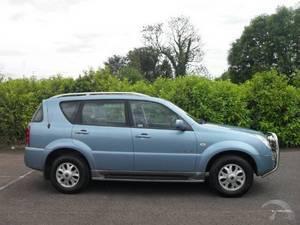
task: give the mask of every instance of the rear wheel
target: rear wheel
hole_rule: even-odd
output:
[[[53,186],[59,191],[63,193],[75,193],[79,192],[85,188],[88,184],[90,180],[90,172],[88,166],[84,160],[74,155],[64,155],[55,159],[52,165],[50,175],[50,179]]]
[[[240,196],[244,194],[248,191],[251,186],[253,182],[253,169],[249,163],[244,159],[240,157],[231,155],[233,156],[224,156],[216,160],[212,166],[209,172],[209,181],[210,185],[218,191],[221,195],[229,197],[235,197]]]

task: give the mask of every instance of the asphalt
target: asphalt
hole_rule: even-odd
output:
[[[64,224],[68,225],[87,224],[91,225],[98,224],[108,225],[113,224],[139,224],[163,225],[172,224],[198,224],[248,225],[269,224],[300,224],[300,182],[299,178],[300,164],[300,150],[282,152],[280,167],[276,173],[264,178],[256,177],[251,190],[241,198],[223,198],[214,193],[206,184],[188,183],[145,183],[123,182],[93,182],[87,190],[82,193],[74,195],[64,195],[53,189],[50,183],[44,180],[40,172],[32,171],[24,166],[22,151],[7,150],[0,152],[0,225],[36,225]]]

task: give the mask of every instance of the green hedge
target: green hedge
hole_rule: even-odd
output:
[[[39,80],[33,78],[25,79],[8,80],[0,83],[0,132],[1,142],[7,142],[11,143],[22,142],[24,138],[24,131],[34,111],[41,100],[60,93],[87,91],[134,91],[164,98],[173,102],[194,116],[210,122],[235,125],[252,128],[263,131],[272,131],[277,133],[279,137],[281,145],[292,147],[300,146],[300,90],[297,88],[288,84],[284,77],[279,74],[275,71],[270,71],[256,74],[253,79],[241,85],[234,84],[229,81],[216,81],[207,79],[202,77],[192,76],[181,77],[176,79],[165,79],[159,78],[153,83],[149,83],[142,81],[132,84],[125,80],[120,80],[112,76],[106,70],[100,70],[96,71],[89,71],[77,79],[65,78],[58,76],[47,79]]]

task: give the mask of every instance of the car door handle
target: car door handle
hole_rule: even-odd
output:
[[[81,131],[76,131],[75,134],[82,134],[85,135],[90,133],[86,130],[79,130]]]
[[[134,136],[137,138],[152,138],[146,133],[141,133],[141,134]]]

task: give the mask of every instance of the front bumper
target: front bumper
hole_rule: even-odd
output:
[[[269,142],[271,147],[274,160],[274,164],[273,169],[262,175],[262,177],[265,177],[269,175],[277,170],[279,166],[280,156],[279,145],[277,135],[274,133],[269,132],[267,138]]]

